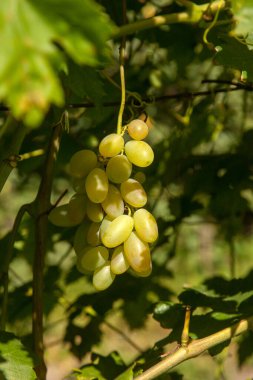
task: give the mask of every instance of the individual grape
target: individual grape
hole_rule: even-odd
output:
[[[129,264],[126,259],[124,252],[124,250],[123,245],[121,245],[114,249],[111,259],[111,269],[114,274],[121,274],[125,272],[129,268]]]
[[[129,178],[131,174],[132,170],[132,165],[131,163],[125,155],[118,155],[116,156],[111,158],[108,163],[106,169],[106,173],[110,181],[118,184],[123,182]]]
[[[87,233],[90,226],[87,221],[85,221],[80,224],[75,233],[74,237],[73,246],[76,253],[78,255],[82,252],[83,248],[87,246],[88,245],[87,240]]]
[[[109,185],[108,193],[106,199],[102,202],[102,206],[106,214],[111,218],[115,218],[124,213],[124,203],[121,195],[119,190],[113,185]]]
[[[87,233],[87,243],[92,246],[96,246],[100,244],[101,243],[100,234],[100,228],[101,224],[100,223],[96,223],[92,222],[90,226]]]
[[[84,149],[77,152],[71,157],[69,165],[69,170],[70,174],[74,177],[79,178],[85,177],[88,173],[96,167],[97,163],[97,157],[95,153],[93,151]]]
[[[126,155],[130,162],[131,162],[135,165],[141,167],[146,167],[150,165],[153,161],[154,157],[154,154],[152,149],[149,144],[145,143],[147,142],[142,141],[130,140],[132,141],[128,141],[125,145],[125,151]]]
[[[86,179],[85,186],[88,197],[92,202],[96,203],[100,203],[104,201],[107,195],[108,191],[108,178],[104,170],[103,170],[99,168],[94,168],[88,175]]]
[[[98,203],[91,202],[89,199],[87,199],[86,210],[87,215],[90,220],[94,222],[101,222],[104,216],[102,206]]]
[[[86,275],[89,275],[93,273],[93,271],[89,271],[83,268],[81,264],[81,260],[82,256],[81,255],[77,255],[76,260],[76,267],[78,271]]]
[[[155,219],[151,213],[145,209],[141,208],[136,211],[133,216],[135,229],[139,237],[144,241],[150,243],[152,243],[157,240],[158,236],[158,227]]]
[[[79,267],[83,269],[84,270],[91,271],[91,272],[95,270],[101,266],[107,261],[109,256],[109,252],[107,248],[103,246],[98,246],[94,247],[85,247],[82,253],[78,256],[80,257],[79,262]]]
[[[100,154],[104,157],[111,157],[115,156],[120,153],[123,149],[124,145],[124,140],[122,136],[118,134],[114,133],[108,135],[102,139],[99,145],[99,150]]]
[[[106,220],[104,225],[103,226],[104,221],[102,222],[101,229],[101,239],[104,245],[109,248],[113,248],[123,243],[129,236],[133,228],[134,223],[133,222],[133,218],[127,215],[121,215],[111,221],[105,218]]]
[[[142,272],[138,272],[134,271],[131,267],[128,269],[128,273],[129,273],[135,277],[147,277],[151,274],[152,270],[152,263],[151,261],[151,265],[148,271]]]
[[[110,262],[108,260],[104,265],[95,270],[94,274],[93,275],[93,284],[96,290],[100,291],[104,290],[110,286],[114,280],[115,278],[115,274],[112,273],[110,266]]]
[[[137,208],[142,207],[146,204],[147,200],[147,195],[144,189],[141,184],[137,181],[131,178],[121,184],[120,188],[121,194],[125,202],[132,206]]]
[[[79,194],[79,193],[82,194],[86,193],[85,187],[85,183],[86,179],[84,178],[73,178],[72,185],[73,188],[75,192]]]
[[[49,221],[53,224],[57,226],[64,227],[70,227],[75,226],[80,223],[70,219],[68,211],[68,204],[64,204],[56,207],[52,209],[48,216]]]
[[[147,125],[149,129],[149,130],[153,127],[153,123],[151,118],[145,113],[143,113],[137,118],[144,121]]]
[[[146,181],[146,177],[145,173],[144,173],[140,171],[136,173],[133,178],[138,181],[138,182],[142,184]]]
[[[68,214],[70,219],[77,224],[80,224],[84,218],[86,211],[86,196],[83,194],[74,194],[70,200],[68,204]]]
[[[139,273],[145,273],[151,270],[151,259],[149,245],[145,242],[141,240],[138,236],[136,232],[131,232],[130,236],[128,238],[124,243],[124,250],[126,258],[133,270]]]
[[[135,140],[142,140],[148,135],[149,131],[149,129],[146,123],[143,121],[139,119],[133,119],[128,125],[128,130],[129,136]]]

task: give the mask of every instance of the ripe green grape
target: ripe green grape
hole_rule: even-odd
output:
[[[73,155],[70,160],[69,166],[69,170],[70,174],[74,177],[79,178],[85,177],[88,173],[96,167],[97,163],[97,157],[95,153],[93,151],[89,150],[80,150]]]
[[[64,204],[56,207],[50,211],[48,218],[51,223],[57,226],[64,227],[70,227],[75,226],[80,223],[70,219],[68,212],[68,204]]]
[[[84,218],[86,211],[86,196],[83,194],[74,194],[70,200],[68,204],[68,214],[70,219],[77,224],[80,224]]]
[[[106,173],[110,181],[118,184],[123,182],[129,178],[131,174],[132,170],[132,165],[131,163],[125,155],[118,155],[116,156],[111,158],[108,163],[106,169]]]
[[[115,218],[124,213],[124,203],[121,195],[119,190],[113,185],[109,185],[108,193],[106,199],[102,202],[102,206],[106,214],[111,218]]]
[[[149,144],[145,143],[147,142],[142,141],[130,140],[132,141],[128,141],[125,145],[125,151],[126,155],[130,162],[131,162],[135,165],[141,167],[146,167],[150,165],[153,161],[154,157],[154,154],[152,149]]]
[[[111,270],[109,261],[107,261],[104,265],[95,270],[94,274],[93,275],[93,284],[95,288],[95,289],[99,291],[104,290],[110,286],[114,280],[115,279],[115,275]]]
[[[87,243],[92,246],[96,246],[100,244],[101,243],[100,234],[100,223],[94,223],[93,221],[89,227],[87,233]]]
[[[88,245],[87,240],[87,233],[90,226],[87,221],[85,221],[80,224],[75,233],[74,237],[73,246],[76,253],[78,255],[81,253],[85,246],[86,247]]]
[[[124,250],[126,258],[133,270],[137,272],[138,273],[145,273],[151,270],[151,259],[149,245],[145,242],[141,240],[138,236],[136,232],[132,232],[129,237],[124,243]]]
[[[145,209],[139,209],[134,213],[133,217],[134,219],[134,226],[137,233],[140,238],[144,241],[150,243],[152,243],[156,241],[158,237],[158,227],[155,219],[151,213]]]
[[[128,263],[124,253],[124,249],[123,245],[121,245],[114,249],[111,259],[111,269],[114,274],[121,274],[127,271],[129,267],[129,263]]]
[[[129,236],[133,228],[134,223],[133,222],[133,218],[127,215],[121,215],[111,221],[106,220],[106,229],[103,225],[104,221],[102,222],[101,229],[101,239],[104,245],[109,248],[113,248],[123,243]]]
[[[108,178],[104,170],[103,170],[99,168],[94,168],[88,175],[86,179],[85,186],[88,197],[92,202],[96,203],[100,203],[104,201],[107,195],[108,191]]]
[[[121,152],[124,146],[124,140],[122,136],[118,134],[114,133],[108,135],[102,139],[99,145],[99,150],[100,154],[104,157],[111,157],[115,156]]]
[[[135,140],[142,140],[148,135],[149,131],[149,129],[146,123],[143,121],[139,119],[133,119],[128,125],[128,130],[129,136]]]
[[[107,261],[109,256],[109,252],[107,248],[103,246],[98,246],[96,247],[85,247],[82,253],[78,256],[80,257],[79,262],[79,267],[83,269],[84,270],[91,271],[91,272],[95,270],[99,267],[103,265]]]
[[[104,216],[102,206],[98,203],[91,202],[89,199],[87,199],[86,210],[87,215],[90,220],[94,222],[101,222]]]
[[[144,189],[141,184],[137,181],[131,178],[121,184],[120,188],[121,194],[125,202],[132,206],[137,208],[142,207],[146,204],[147,200],[147,195]]]
[[[140,171],[138,173],[137,171],[133,178],[138,181],[138,182],[142,184],[146,181],[146,177],[145,173],[144,173]]]

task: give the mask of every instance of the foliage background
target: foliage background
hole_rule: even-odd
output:
[[[252,6],[249,0],[223,4],[215,20],[207,11],[198,23],[194,18],[204,1],[187,2],[166,0],[130,1],[126,3],[128,24],[159,15],[185,12],[190,3],[194,22],[169,24],[136,32],[127,36],[125,67],[128,101],[124,117],[124,123],[145,111],[154,122],[148,140],[155,152],[155,163],[145,171],[147,178],[145,186],[149,194],[149,206],[159,222],[160,237],[153,250],[154,270],[149,278],[137,278],[127,275],[117,278],[112,287],[101,293],[94,292],[89,279],[77,271],[72,247],[74,230],[58,228],[49,224],[44,279],[44,329],[46,348],[45,358],[49,365],[48,379],[63,378],[58,362],[63,362],[65,375],[93,358],[93,365],[84,368],[82,373],[90,378],[114,379],[129,366],[125,379],[132,378],[133,371],[153,365],[163,351],[171,350],[180,339],[184,317],[184,305],[191,305],[193,310],[190,331],[192,338],[201,338],[252,314],[252,222],[253,218],[252,175],[253,112],[252,107]],[[0,29],[3,41],[0,51],[0,95],[4,107],[0,114],[1,160],[1,184],[6,180],[6,161],[14,152],[22,154],[40,149],[45,150],[49,142],[52,127],[61,120],[65,127],[54,171],[52,203],[68,188],[63,204],[73,193],[68,174],[68,161],[75,151],[82,148],[97,149],[100,138],[115,131],[120,98],[118,65],[119,32],[122,21],[122,3],[118,1],[42,1],[26,1],[22,3],[3,1],[0,6]],[[17,234],[9,272],[8,329],[21,339],[28,351],[32,351],[32,286],[34,249],[36,245],[33,217],[25,214]],[[212,349],[210,354],[182,364],[169,378],[243,379],[253,376],[251,331],[223,350],[228,343]],[[44,154],[19,161],[5,184],[0,200],[0,244],[4,274],[4,259],[15,215],[23,204],[35,200],[43,170]],[[7,343],[0,346],[1,355],[4,359],[0,369],[8,380],[14,377],[5,366]],[[87,102],[92,107],[76,108],[68,105]],[[19,344],[19,340],[2,335],[2,340]],[[142,356],[133,369],[130,364]],[[68,120],[61,115],[68,109]],[[26,367],[33,367],[30,357]],[[31,371],[25,378],[34,378]],[[10,113],[3,109],[8,105]],[[207,92],[202,96],[199,91]]]

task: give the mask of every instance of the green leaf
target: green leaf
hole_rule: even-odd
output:
[[[133,370],[135,366],[135,364],[133,364],[133,365],[117,377],[115,380],[132,380],[134,376],[134,372]]]
[[[52,0],[38,1],[24,0],[24,1],[11,3],[7,1],[0,2],[0,32],[2,39],[0,50],[0,100],[8,104],[16,118],[23,119],[26,124],[33,127],[39,124],[52,103],[62,107],[64,100],[63,90],[59,78],[59,73],[65,65],[66,58],[64,52],[79,64],[97,65],[108,58],[108,47],[106,43],[112,32],[112,24],[99,6],[91,0],[73,2],[69,0]]]
[[[14,334],[5,332],[0,332],[0,377],[9,380],[15,379],[24,380],[36,380],[36,375],[33,369],[34,364],[33,360],[28,352],[18,338]]]

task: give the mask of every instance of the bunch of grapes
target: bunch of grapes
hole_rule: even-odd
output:
[[[148,135],[149,129],[146,123],[138,118],[130,122],[123,130],[127,130],[131,140],[125,143],[123,136],[115,133],[110,134],[103,138],[99,145],[99,155],[90,150],[81,150],[75,153],[71,158],[68,170],[73,178],[73,186],[75,193],[68,203],[54,208],[49,215],[49,220],[54,224],[60,226],[78,226],[74,238],[74,247],[77,257],[77,268],[83,273],[93,275],[93,285],[98,290],[103,290],[109,287],[114,280],[116,275],[120,275],[128,270],[138,276],[147,276],[151,273],[152,267],[149,243],[155,242],[158,236],[158,230],[156,221],[152,214],[144,208],[147,202],[147,195],[142,185],[146,175],[142,172],[138,172],[131,178],[132,166],[147,167],[153,162],[154,154],[149,144],[142,140]]]

